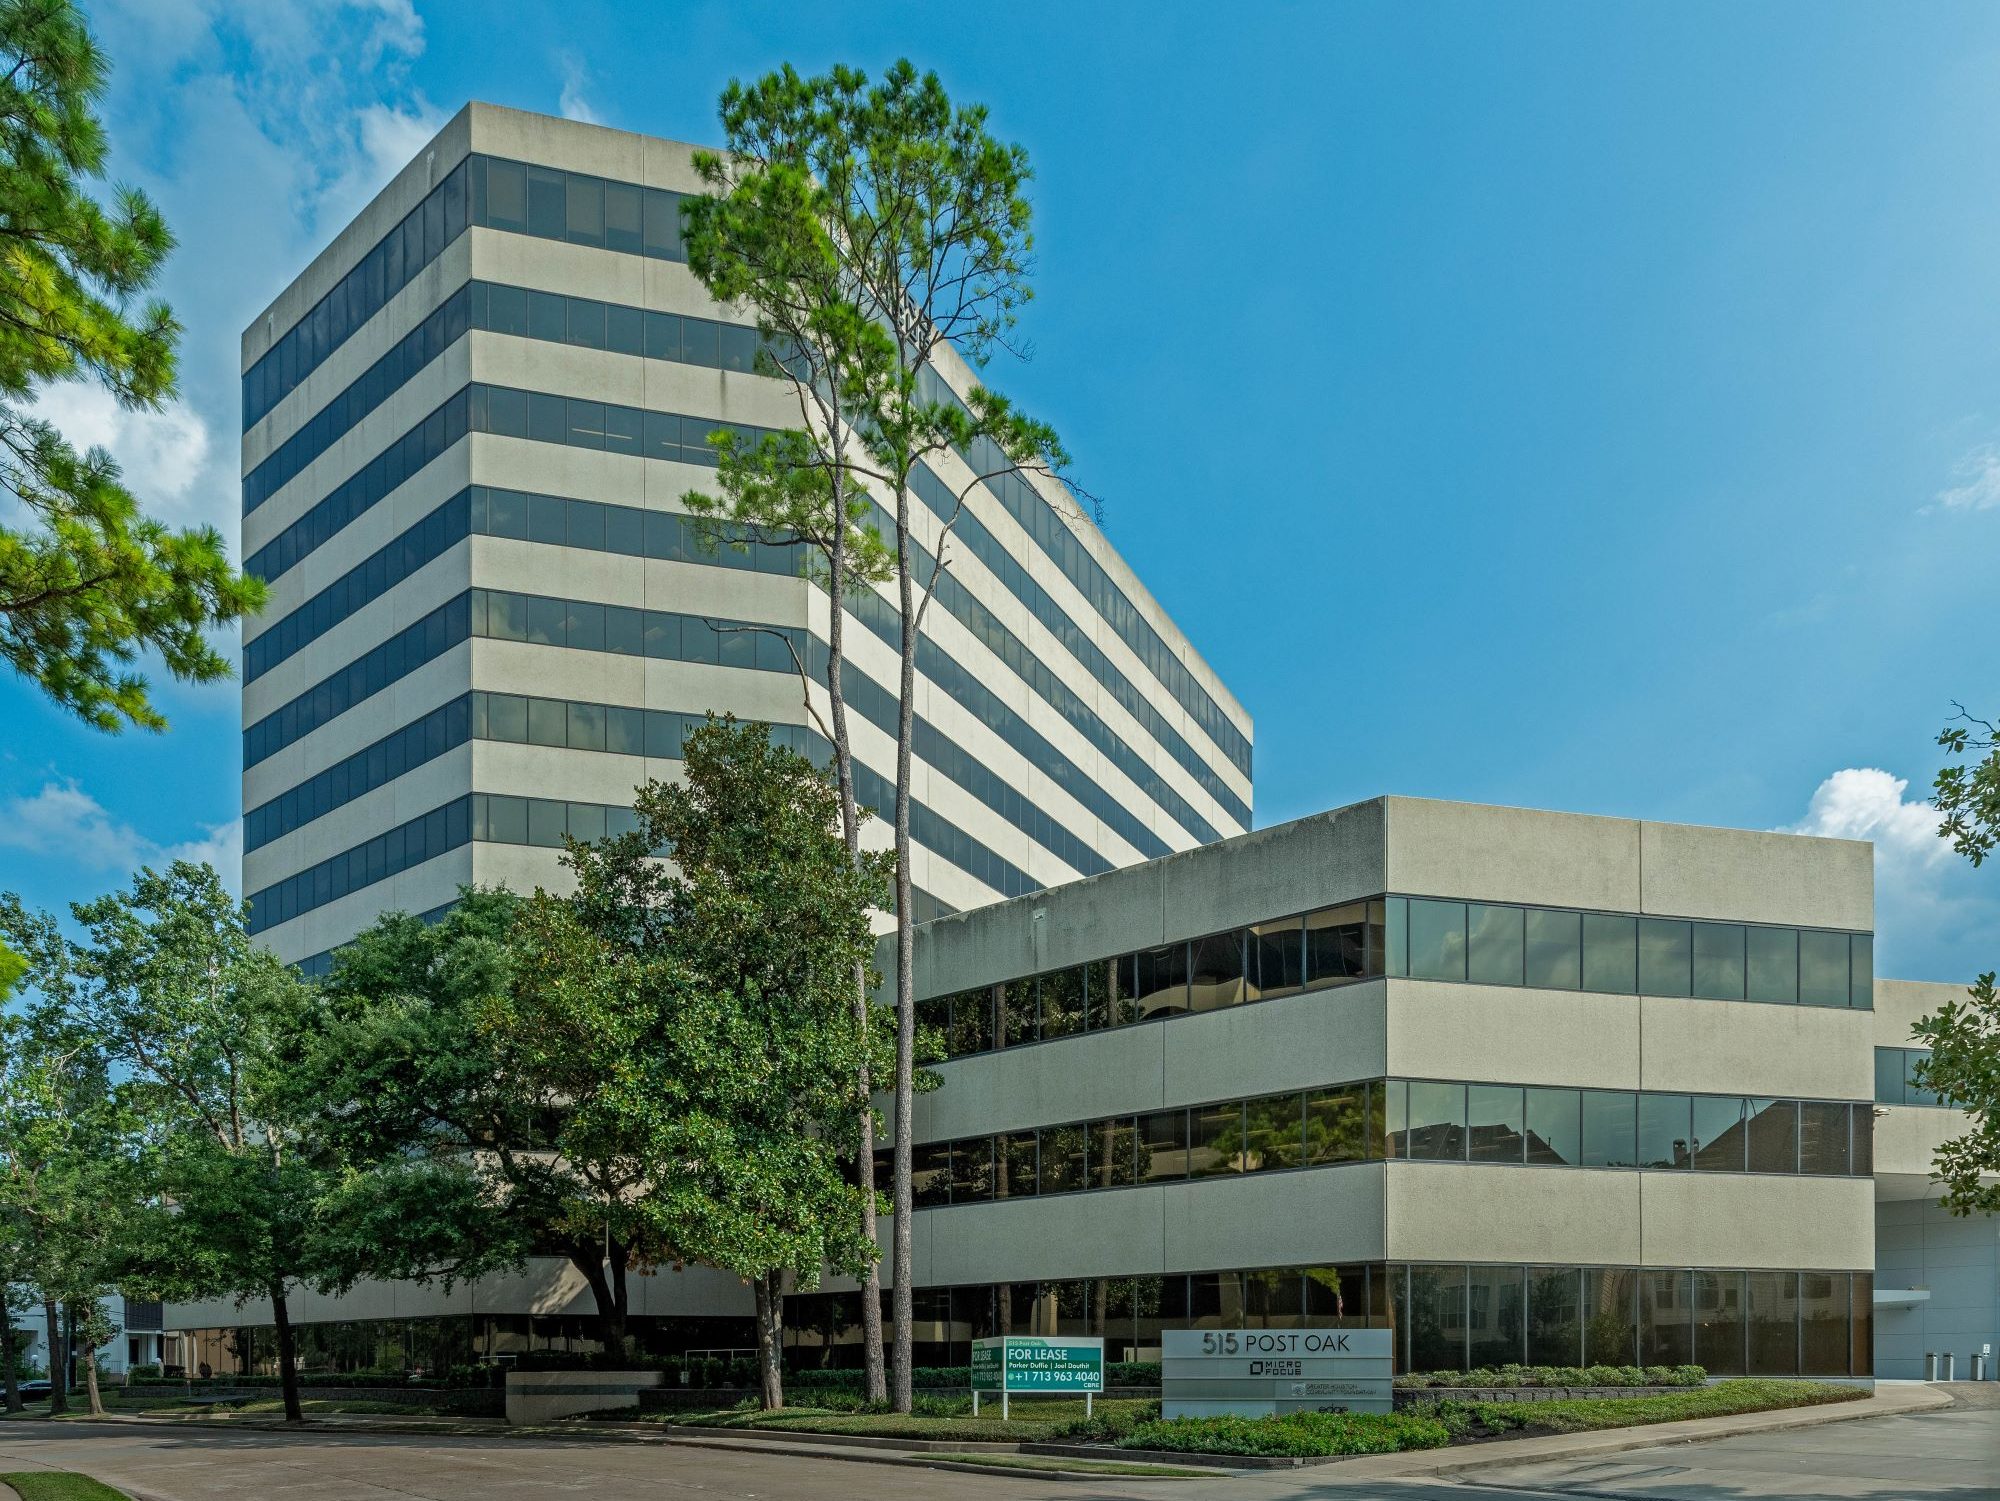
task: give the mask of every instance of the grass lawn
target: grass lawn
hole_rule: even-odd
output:
[[[1015,1470],[1050,1471],[1182,1479],[1214,1479],[1214,1472],[1164,1465],[1089,1459],[1075,1459],[1029,1455],[968,1453],[964,1454],[937,1454],[926,1457],[939,1461]]]
[[[1805,1380],[1727,1380],[1712,1386],[1658,1396],[1561,1400],[1538,1402],[1447,1404],[1470,1412],[1485,1432],[1567,1433],[1799,1407],[1863,1399],[1870,1393],[1859,1387]]]
[[[89,1477],[69,1472],[36,1471],[32,1472],[0,1473],[0,1482],[12,1487],[24,1501],[128,1501],[124,1493]]]

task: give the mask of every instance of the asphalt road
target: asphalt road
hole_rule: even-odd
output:
[[[12,1421],[0,1426],[0,1470],[58,1468],[90,1473],[149,1501],[542,1501],[582,1494],[605,1501],[731,1501],[884,1501],[951,1496],[983,1501],[1209,1501],[1480,1501],[1484,1498],[1610,1497],[1622,1501],[1819,1501],[2000,1500],[2000,1405],[1961,1406],[1945,1411],[1834,1424],[1760,1436],[1631,1451],[1597,1462],[1482,1471],[1463,1484],[1435,1481],[1342,1485],[1338,1467],[1188,1481],[1108,1479],[1084,1484],[1008,1474],[983,1475],[677,1446],[410,1436],[308,1434]]]

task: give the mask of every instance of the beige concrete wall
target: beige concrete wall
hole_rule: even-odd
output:
[[[1480,986],[1457,983],[1394,979],[1387,981],[1388,1076],[1623,1089],[1640,1088],[1641,1002],[1635,997]]]
[[[1640,1177],[1644,1264],[1824,1270],[1873,1268],[1874,1262],[1873,1187],[1866,1179],[1714,1174],[1642,1173]]]
[[[1397,1260],[1635,1265],[1643,1261],[1640,1173],[1613,1170],[1501,1168],[1467,1164],[1393,1163],[1386,1165],[1386,1257]]]
[[[1969,985],[1957,983],[1909,981],[1877,978],[1874,985],[1874,1022],[1873,1045],[1879,1047],[1923,1047],[1924,1043],[1911,1032],[1915,1023],[1951,1002],[1966,1002]]]
[[[1876,1198],[1883,1202],[1934,1197],[1940,1190],[1930,1177],[1939,1147],[1967,1133],[1972,1123],[1963,1112],[1939,1107],[1919,1106],[1879,1106],[1875,1112],[1874,1147]]]

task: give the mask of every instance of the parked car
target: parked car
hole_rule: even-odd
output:
[[[24,1401],[38,1401],[48,1399],[53,1388],[50,1379],[35,1379],[18,1382],[18,1393]]]

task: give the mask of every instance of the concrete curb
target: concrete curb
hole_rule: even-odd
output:
[[[1597,1457],[1639,1449],[1798,1429],[1834,1423],[1941,1410],[1952,1405],[1951,1397],[1927,1388],[1877,1390],[1864,1400],[1533,1438],[1499,1440],[1458,1448],[1334,1460],[1340,1479],[1447,1478],[1483,1470]]]

